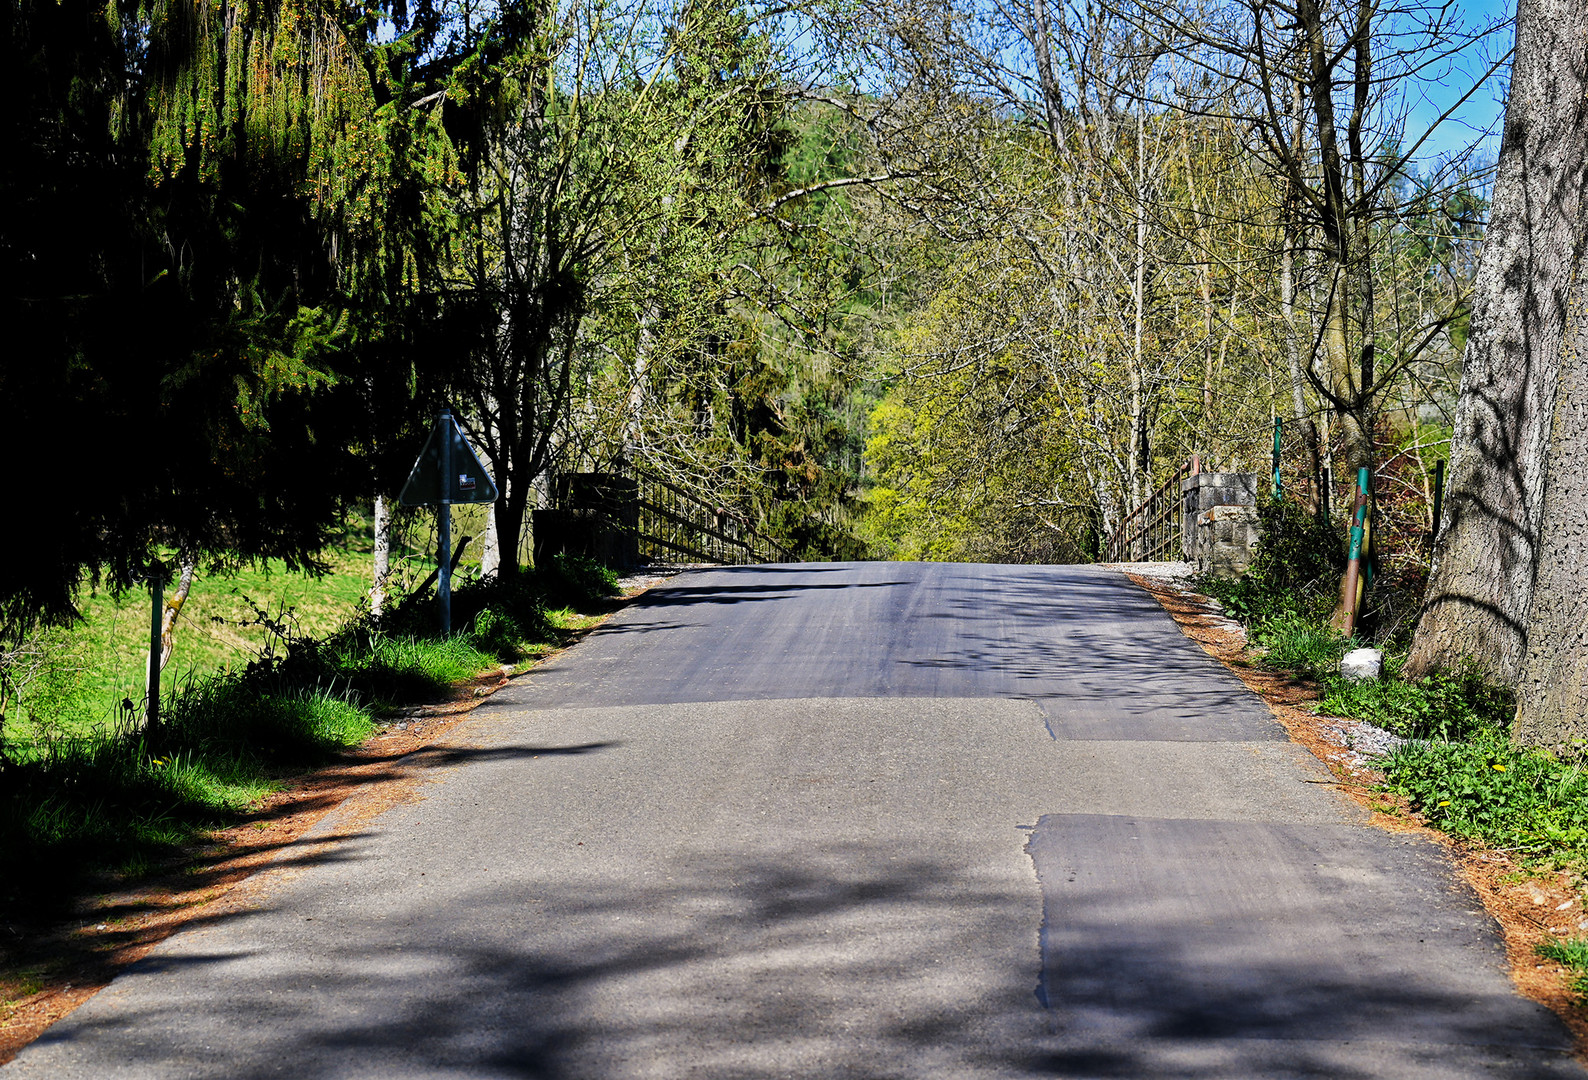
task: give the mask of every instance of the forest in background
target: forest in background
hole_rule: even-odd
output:
[[[270,560],[312,574],[325,568],[351,511],[386,528],[391,503],[438,408],[452,408],[502,488],[485,530],[483,566],[511,579],[526,561],[532,511],[550,502],[557,475],[638,465],[805,559],[882,557],[1018,561],[1089,561],[1128,512],[1194,454],[1206,469],[1265,471],[1276,417],[1286,423],[1286,482],[1316,511],[1327,476],[1339,492],[1364,465],[1375,475],[1377,562],[1415,578],[1426,571],[1433,462],[1446,454],[1492,177],[1478,130],[1454,139],[1411,118],[1504,92],[1509,26],[1431,4],[1104,4],[759,4],[737,0],[574,0],[503,5],[442,0],[359,8],[304,0],[13,0],[0,33],[10,112],[0,300],[16,333],[0,382],[17,446],[49,448],[42,524],[0,539],[0,616],[12,638],[69,622],[90,591],[139,589],[154,571],[186,589]]]
[[[393,495],[436,408],[453,408],[501,485],[492,543],[516,551],[554,473],[641,463],[811,558],[879,556],[1058,561],[1092,558],[1124,514],[1193,453],[1210,468],[1245,469],[1264,459],[1275,415],[1291,420],[1293,467],[1307,490],[1362,465],[1412,461],[1384,478],[1426,518],[1426,466],[1448,430],[1489,177],[1465,151],[1430,152],[1412,106],[1496,94],[1506,55],[1505,27],[1435,5],[1100,4],[762,5],[734,0],[573,0],[505,5],[438,0],[359,8],[298,0],[13,0],[1,32],[9,113],[3,296],[15,357],[0,378],[20,446],[50,446],[57,477],[81,478],[45,528],[7,537],[0,601],[8,625],[65,619],[82,584],[134,585],[156,558],[218,570],[268,556],[311,570],[347,506]]]

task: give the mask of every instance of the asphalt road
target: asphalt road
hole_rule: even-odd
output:
[[[915,1078],[928,1077],[1336,1078],[1585,1077],[1556,1018],[1513,993],[1495,928],[1431,844],[1374,830],[1237,681],[1183,637],[1159,607],[1116,572],[1098,568],[852,564],[723,569],[674,577],[546,668],[498,694],[457,729],[423,796],[355,829],[333,813],[303,850],[258,887],[254,909],[173,937],[16,1060],[5,1077]]]

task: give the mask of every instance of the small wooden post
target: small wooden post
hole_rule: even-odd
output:
[[[151,627],[146,679],[144,722],[145,731],[152,735],[157,730],[160,720],[160,687],[161,663],[163,652],[163,631],[165,568],[157,559],[151,562],[148,578],[151,594]]]
[[[378,617],[384,612],[387,584],[390,572],[390,516],[389,505],[383,496],[376,495],[374,501],[374,561],[370,605],[371,615]]]

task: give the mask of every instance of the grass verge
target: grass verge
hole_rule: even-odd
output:
[[[285,619],[272,623],[250,663],[183,680],[163,698],[161,724],[141,730],[127,714],[98,724],[8,738],[0,748],[0,819],[0,907],[25,922],[62,915],[67,898],[93,884],[124,882],[170,864],[211,831],[237,823],[288,777],[326,763],[371,736],[380,715],[398,705],[444,699],[455,684],[555,644],[580,611],[598,610],[617,589],[614,575],[583,560],[557,560],[549,567],[506,583],[471,583],[454,592],[454,615],[461,632],[442,639],[432,631],[433,598],[411,596],[379,620],[361,614],[324,638],[302,635]]]

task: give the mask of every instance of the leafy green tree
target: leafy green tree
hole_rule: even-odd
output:
[[[347,406],[377,381],[366,365],[392,356],[370,346],[375,311],[410,287],[431,231],[421,189],[447,166],[446,143],[429,113],[399,106],[414,90],[393,76],[416,56],[408,45],[376,45],[374,19],[358,12],[342,23],[328,10],[292,2],[279,4],[87,3],[7,0],[0,28],[0,69],[17,108],[5,115],[3,193],[12,210],[0,230],[0,309],[16,334],[0,382],[16,444],[46,455],[48,509],[35,530],[9,530],[0,553],[0,621],[12,629],[71,617],[73,592],[84,578],[130,586],[162,550],[218,561],[272,556],[311,570],[347,495],[367,488],[367,464],[349,449],[369,439],[368,411]]]

